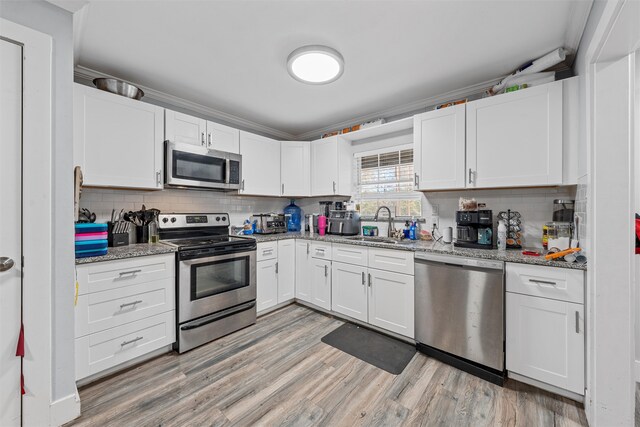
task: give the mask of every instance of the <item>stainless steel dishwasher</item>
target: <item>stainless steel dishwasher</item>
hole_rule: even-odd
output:
[[[504,379],[504,362],[505,358],[504,345],[504,262],[426,253],[415,253],[415,334],[418,350],[465,371],[502,386]]]

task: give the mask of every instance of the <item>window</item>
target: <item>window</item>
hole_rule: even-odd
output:
[[[356,154],[356,178],[355,199],[360,205],[360,212],[362,216],[367,217],[374,216],[379,206],[388,206],[391,210],[394,217],[422,217],[421,202],[421,193],[414,191],[413,150],[410,145],[391,150],[387,149],[382,151],[360,153]]]

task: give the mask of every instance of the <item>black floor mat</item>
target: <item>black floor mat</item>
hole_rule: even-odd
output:
[[[416,352],[415,346],[359,326],[350,323],[346,323],[323,337],[321,341],[368,363],[395,375],[400,374],[412,359]]]

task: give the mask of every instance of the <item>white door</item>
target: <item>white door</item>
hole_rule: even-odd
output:
[[[311,142],[311,196],[323,196],[336,194],[338,182],[338,154],[337,137],[331,137]]]
[[[209,121],[206,122],[207,134],[207,145],[210,149],[234,153],[238,154],[240,152],[239,143],[239,130],[234,128]]]
[[[373,269],[369,269],[370,280],[369,297],[369,323],[371,324],[408,337],[414,339],[414,276]]]
[[[183,143],[204,146],[208,143],[206,137],[207,124],[206,120],[185,114],[166,109],[165,112],[165,140],[177,143]]]
[[[242,156],[242,180],[240,194],[251,195],[278,196],[281,194],[280,177],[280,142],[272,139],[242,131],[240,133],[240,153]]]
[[[273,259],[262,261],[256,263],[256,269],[257,296],[256,298],[257,312],[261,311],[276,305],[278,301],[278,279],[276,270],[277,268],[277,259]]]
[[[466,108],[464,104],[427,112],[414,116],[414,166],[417,176],[418,189],[423,190],[458,189],[465,188],[465,177],[466,171],[465,164],[465,143],[466,139],[465,130],[465,114]]]
[[[278,278],[278,293],[277,302],[280,303],[291,300],[295,297],[296,263],[296,245],[294,239],[278,241],[278,266],[277,270]]]
[[[367,281],[367,268],[360,266],[341,263],[337,262],[333,262],[332,267],[332,283],[331,310],[365,322],[367,321],[367,308],[368,304],[367,297],[368,292]]]
[[[328,261],[315,258],[311,260],[311,294],[312,298],[311,303],[327,310],[331,310],[331,261]]]
[[[281,141],[281,195],[289,197],[297,197],[310,196],[311,192],[311,186],[310,182],[311,178],[311,166],[310,143],[305,141],[298,142],[290,141]]]
[[[74,84],[74,162],[83,169],[83,181],[85,186],[154,189],[162,189],[163,140],[164,109],[150,104],[81,85]]]
[[[562,81],[556,82],[469,102],[466,107],[467,127],[467,168],[471,169],[472,182],[466,186],[475,188],[562,185],[563,120],[562,113]]]
[[[583,305],[512,293],[506,293],[506,366],[509,371],[580,394],[584,394],[584,318]]]
[[[22,82],[22,48],[16,44],[0,39],[0,128],[0,139],[2,146],[0,161],[0,199],[4,208],[0,210],[0,364],[1,368],[0,379],[0,426],[12,426],[21,424],[21,359],[15,355],[21,324],[21,276],[20,261],[22,252],[21,243],[21,227],[22,207],[21,194]]]
[[[311,264],[310,245],[310,241],[300,240],[296,240],[296,257],[295,280],[295,297],[300,300],[308,302],[311,302],[311,276],[310,272]]]

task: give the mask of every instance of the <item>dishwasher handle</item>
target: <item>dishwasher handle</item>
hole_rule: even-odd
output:
[[[425,252],[423,253],[419,252],[415,254],[415,261],[424,263],[437,264],[453,267],[458,267],[462,268],[467,267],[482,269],[498,270],[503,271],[504,269],[504,262],[500,261],[483,259],[462,257],[461,256],[434,254]]]

